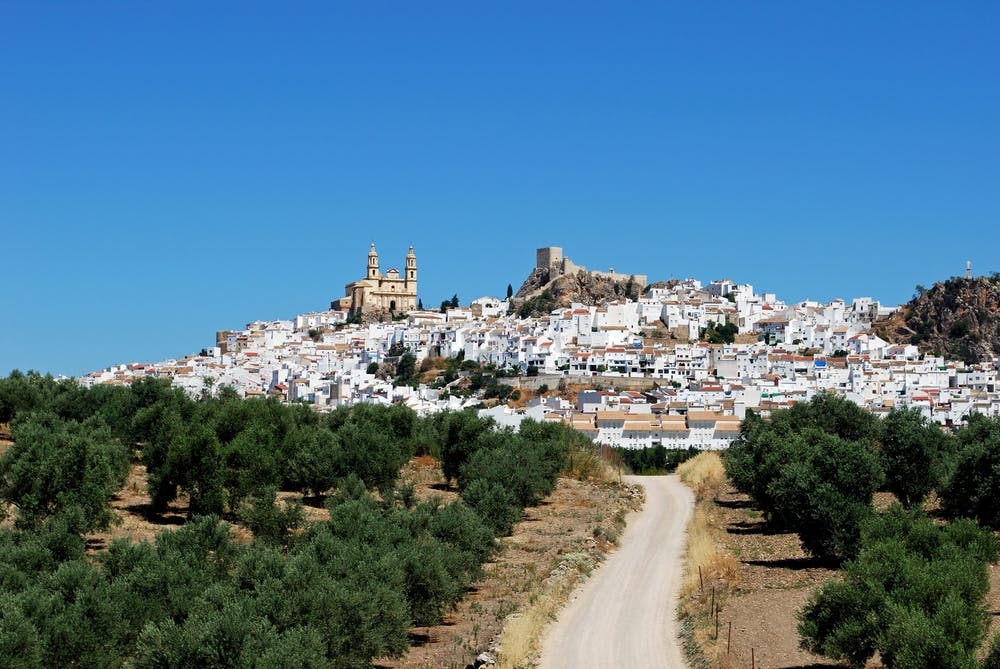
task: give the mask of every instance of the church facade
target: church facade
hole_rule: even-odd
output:
[[[403,275],[397,268],[391,268],[382,275],[379,265],[379,257],[373,242],[368,255],[366,278],[345,285],[346,296],[331,306],[349,310],[352,315],[360,315],[379,311],[398,313],[415,310],[417,306],[417,267],[415,254],[411,245],[406,256]]]

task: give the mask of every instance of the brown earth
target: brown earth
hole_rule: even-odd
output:
[[[10,426],[7,424],[0,423],[0,457],[2,457],[13,444],[11,440]]]
[[[439,669],[462,668],[472,663],[478,654],[494,647],[507,618],[524,610],[543,587],[543,582],[559,565],[566,554],[585,552],[599,558],[612,549],[623,525],[624,511],[634,505],[629,489],[613,484],[602,484],[559,478],[555,491],[538,506],[526,509],[523,520],[516,526],[513,535],[500,540],[501,547],[495,559],[484,565],[484,575],[440,626],[411,629],[412,647],[400,660],[381,660],[377,667],[399,669]]]
[[[725,651],[728,642],[729,654],[718,665],[724,667],[750,667],[752,651],[755,667],[767,669],[798,669],[846,666],[826,658],[800,650],[797,629],[797,614],[815,589],[837,576],[837,572],[825,567],[805,554],[796,534],[771,532],[758,509],[752,507],[749,497],[726,485],[715,498],[713,522],[721,532],[725,546],[739,561],[734,588],[725,598],[719,616],[719,638],[717,648]],[[987,640],[1000,630],[1000,566],[989,566],[991,587],[985,603],[991,617]],[[877,508],[885,508],[894,499],[892,495],[879,493],[874,501]],[[871,669],[882,667],[876,660],[866,665]]]

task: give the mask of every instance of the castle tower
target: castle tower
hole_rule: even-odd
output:
[[[410,287],[412,283],[412,288],[415,292],[417,277],[417,267],[415,253],[412,245],[410,245],[405,261],[405,281],[408,287]]]
[[[368,264],[367,279],[375,279],[379,278],[379,261],[377,251],[374,243],[372,243],[368,257]]]

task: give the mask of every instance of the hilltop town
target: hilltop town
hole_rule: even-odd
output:
[[[971,365],[920,352],[914,344],[893,344],[876,335],[872,325],[897,311],[865,296],[848,301],[786,303],[773,293],[757,293],[751,285],[725,280],[677,280],[645,286],[646,276],[593,272],[575,265],[555,246],[537,250],[536,266],[517,297],[481,297],[464,306],[452,305],[437,311],[417,309],[417,261],[412,246],[405,257],[405,276],[393,269],[382,274],[374,243],[369,253],[365,279],[346,285],[347,297],[333,300],[330,310],[301,314],[287,320],[250,322],[243,330],[218,331],[215,343],[197,354],[150,364],[121,364],[82,377],[81,384],[125,384],[144,377],[167,378],[193,395],[229,387],[242,396],[271,396],[289,402],[304,402],[321,411],[357,403],[406,404],[421,415],[482,404],[483,378],[490,380],[500,399],[531,397],[517,406],[503,402],[480,411],[513,426],[525,417],[566,422],[602,444],[622,447],[725,448],[736,435],[748,409],[762,415],[830,390],[880,415],[896,407],[915,407],[937,424],[957,427],[971,412],[1000,416],[996,360]],[[598,304],[574,302],[538,316],[524,316],[514,307],[558,277],[584,275],[641,286],[634,294]],[[402,380],[396,370],[405,355],[417,372]]]

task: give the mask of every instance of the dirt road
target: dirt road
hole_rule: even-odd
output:
[[[628,477],[629,482],[645,487],[646,499],[643,510],[630,516],[619,550],[589,579],[573,601],[563,610],[544,638],[539,669],[586,668],[590,669],[633,668],[684,668],[683,652],[677,636],[676,595],[681,579],[685,530],[693,505],[692,493],[674,476]]]

